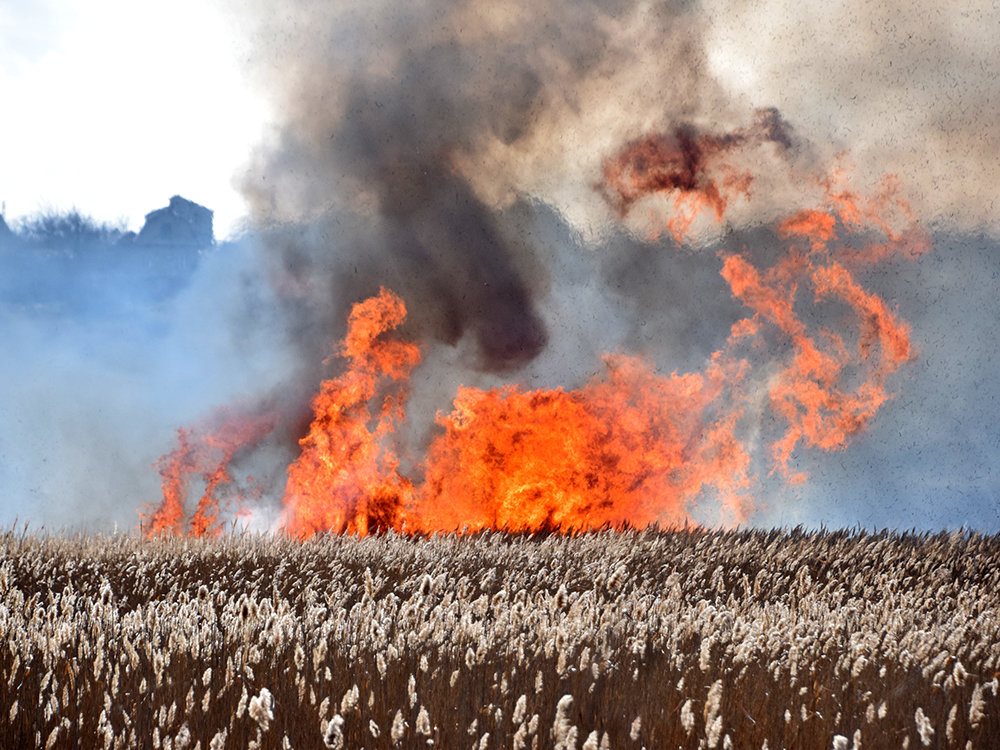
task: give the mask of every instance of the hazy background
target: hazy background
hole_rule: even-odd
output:
[[[889,382],[897,396],[844,452],[799,451],[794,464],[812,476],[803,487],[787,488],[759,460],[756,524],[1000,529],[997,464],[1000,379],[994,362],[1000,217],[995,204],[1000,83],[990,73],[998,11],[968,4],[960,13],[925,3],[806,7],[794,14],[776,3],[505,2],[324,4],[186,3],[102,2],[7,3],[0,11],[0,199],[15,235],[0,236],[0,324],[6,346],[0,366],[0,521],[93,528],[134,527],[139,505],[158,500],[157,457],[172,449],[175,427],[195,423],[220,404],[281,398],[298,405],[337,362],[324,366],[351,304],[386,283],[405,297],[414,314],[407,331],[425,341],[425,364],[415,374],[411,439],[417,448],[456,385],[577,386],[601,370],[600,353],[617,349],[641,353],[666,370],[699,370],[741,312],[718,275],[717,248],[768,251],[773,221],[817,197],[809,179],[847,151],[859,186],[872,186],[886,171],[898,174],[936,248],[921,258],[874,269],[861,280],[911,323],[920,358]],[[788,154],[757,153],[756,197],[719,229],[705,228],[688,248],[651,238],[648,211],[620,219],[596,190],[602,161],[632,138],[683,123],[718,132],[746,125],[759,107],[776,107],[795,135]],[[177,193],[215,210],[216,243],[150,251],[120,238]],[[113,228],[88,242],[22,240],[30,217],[76,208]],[[286,450],[278,444],[258,460],[279,495]]]

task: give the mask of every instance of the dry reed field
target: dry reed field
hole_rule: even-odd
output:
[[[9,532],[3,537],[0,567],[0,746],[58,748],[479,748],[987,748],[1000,743],[1000,537],[970,534],[902,535],[887,533],[688,530],[535,535],[321,537],[304,542],[260,536],[145,541],[132,536],[67,538]]]

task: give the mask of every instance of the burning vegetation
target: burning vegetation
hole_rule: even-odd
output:
[[[318,536],[301,542],[283,536],[229,536],[217,539],[53,538],[8,532],[0,540],[0,618],[6,638],[0,653],[0,745],[12,748],[394,748],[788,748],[987,748],[1000,734],[1000,538],[970,534],[906,535],[853,532],[714,532],[690,530],[531,535],[488,532],[466,536]]]
[[[845,168],[814,182],[820,205],[796,211],[778,223],[769,258],[756,257],[747,247],[722,247],[717,254],[721,275],[744,314],[731,323],[726,341],[697,372],[660,372],[646,357],[624,351],[606,353],[602,372],[580,387],[531,389],[517,383],[490,389],[460,387],[449,409],[440,410],[423,457],[404,452],[398,441],[399,428],[406,420],[411,374],[421,366],[421,343],[402,339],[397,330],[407,318],[406,300],[387,288],[354,305],[338,352],[344,364],[342,374],[324,381],[311,403],[312,420],[287,471],[281,528],[297,539],[328,531],[366,534],[373,531],[584,530],[608,527],[691,524],[695,502],[713,502],[721,525],[743,523],[754,509],[754,458],[763,421],[777,426],[767,440],[768,470],[795,484],[807,479],[792,463],[798,449],[842,450],[892,396],[887,379],[916,355],[908,326],[884,299],[862,286],[859,273],[888,259],[915,257],[930,247],[893,179],[887,177],[871,197],[853,191]],[[666,229],[679,244],[706,221],[724,222],[733,200],[751,201],[755,175],[739,165],[749,149],[785,150],[791,142],[787,126],[774,110],[766,110],[747,128],[720,135],[685,127],[630,143],[605,162],[601,189],[608,203],[622,214],[666,207]],[[145,533],[199,536],[219,529],[220,496],[246,508],[246,497],[231,487],[230,461],[253,450],[278,421],[273,414],[230,410],[213,430],[181,430],[179,447],[160,462],[164,501],[146,514]],[[203,493],[192,511],[184,497],[196,487]]]

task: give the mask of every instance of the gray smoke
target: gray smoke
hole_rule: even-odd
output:
[[[281,15],[262,4],[254,17],[258,54],[250,68],[283,116],[279,131],[257,153],[244,183],[258,218],[272,227],[265,256],[290,293],[282,297],[292,339],[300,347],[305,381],[322,374],[310,365],[327,353],[350,305],[386,285],[406,298],[412,317],[406,333],[425,342],[425,362],[416,374],[411,414],[427,425],[460,383],[487,387],[514,380],[530,386],[576,386],[601,370],[599,354],[620,349],[645,355],[663,370],[697,371],[743,312],[720,280],[714,250],[742,250],[766,265],[778,244],[773,221],[817,202],[816,178],[834,166],[846,167],[862,192],[890,173],[899,175],[916,216],[938,231],[936,255],[868,274],[861,281],[912,317],[922,362],[898,377],[908,403],[941,405],[940,379],[929,365],[920,327],[953,331],[937,351],[949,351],[984,319],[955,311],[928,319],[921,292],[903,278],[948,286],[973,269],[953,264],[969,241],[954,232],[996,224],[990,174],[999,145],[986,105],[998,83],[988,73],[993,41],[981,31],[997,11],[973,7],[959,17],[932,4],[850,4],[821,9],[723,2],[543,2],[464,2],[284,4]],[[737,156],[736,165],[756,173],[753,205],[735,202],[721,231],[702,226],[691,248],[647,239],[662,226],[662,206],[617,215],[599,186],[603,160],[647,133],[733,133],[753,122],[761,110],[779,112],[785,127]],[[767,478],[767,462],[761,461],[761,523],[836,518],[839,524],[864,515],[864,466],[873,438],[861,437],[863,447],[845,456],[805,455],[798,460],[818,481],[796,491]],[[920,466],[900,447],[890,449],[898,468],[877,473],[886,509],[905,503]],[[876,436],[894,418],[901,434],[927,434],[929,417],[889,405],[870,430]],[[969,282],[981,304],[994,304],[987,291]],[[960,467],[955,451],[938,450],[936,457]],[[867,516],[889,523],[895,510]]]
[[[968,27],[965,17],[945,21],[935,6],[856,5],[794,13],[739,3],[643,2],[438,2],[413,3],[285,3],[280,14],[267,4],[240,6],[236,22],[250,25],[256,51],[248,69],[279,113],[279,128],[258,151],[242,183],[258,221],[270,227],[266,258],[285,285],[289,326],[305,367],[325,356],[350,304],[388,285],[408,300],[411,334],[455,345],[467,335],[476,345],[465,348],[473,370],[511,373],[540,354],[552,337],[539,306],[557,283],[562,262],[498,215],[527,200],[544,203],[564,218],[588,250],[616,232],[623,222],[597,187],[603,162],[625,144],[652,132],[737,132],[767,108],[776,108],[798,135],[793,145],[784,132],[772,139],[792,148],[746,148],[736,163],[756,173],[753,209],[738,202],[729,209],[729,228],[761,226],[817,201],[816,179],[849,149],[854,183],[864,191],[890,172],[902,177],[915,211],[927,225],[961,228],[996,220],[987,190],[989,127],[978,94],[997,85],[989,77],[964,71],[969,60],[985,59],[990,47],[980,33],[958,46],[953,26]],[[634,210],[623,221],[640,238],[659,228],[646,210]],[[984,115],[965,121],[953,117],[953,105]]]
[[[518,225],[514,205],[537,193],[518,179],[517,169],[496,160],[519,155],[534,159],[539,173],[547,168],[533,152],[542,138],[558,143],[572,132],[567,120],[602,99],[594,84],[624,70],[642,70],[657,45],[656,70],[644,70],[644,80],[660,79],[661,100],[621,116],[615,128],[622,135],[639,135],[641,127],[689,113],[701,74],[697,39],[685,4],[665,5],[648,14],[629,3],[555,3],[513,8],[483,3],[439,3],[350,5],[293,3],[278,18],[263,8],[259,70],[284,119],[274,143],[261,149],[244,183],[259,219],[271,223],[311,224],[310,236],[276,229],[268,243],[282,272],[310,288],[296,303],[306,307],[289,317],[295,329],[341,330],[346,306],[388,285],[405,298],[411,311],[410,334],[455,345],[466,335],[475,342],[472,367],[489,372],[511,371],[539,356],[551,338],[537,302],[551,292],[556,261]],[[599,173],[591,168],[572,188],[608,217],[609,213],[592,185]],[[315,361],[328,338],[311,336],[304,357]],[[588,157],[592,168],[602,150]]]
[[[375,210],[390,196],[423,202],[444,168],[464,180],[491,206],[524,191],[558,206],[576,225],[601,224],[607,217],[590,189],[601,159],[630,139],[683,122],[724,132],[746,123],[755,109],[775,106],[810,145],[810,165],[849,149],[860,184],[871,184],[888,172],[903,177],[923,220],[968,229],[983,224],[996,228],[994,163],[1000,144],[992,113],[1000,85],[993,74],[994,34],[1000,11],[988,3],[970,3],[953,12],[931,2],[843,3],[821,8],[804,6],[791,13],[784,3],[708,0],[701,2],[492,2],[468,1],[370,4],[287,2],[279,14],[262,2],[251,15],[258,54],[251,70],[284,119],[280,131],[262,152],[246,183],[262,215],[273,217],[321,213],[334,202],[366,203]],[[803,181],[791,180],[776,203],[786,208]],[[430,164],[439,166],[424,178],[413,171]],[[236,22],[247,23],[245,3]]]
[[[996,103],[1000,94],[1000,80],[995,74],[995,31],[1000,20],[1000,10],[995,3],[972,1],[955,8],[924,0],[913,2],[852,2],[802,5],[791,11],[787,4],[771,0],[750,3],[743,0],[722,0],[704,3],[704,47],[712,77],[733,101],[748,106],[775,106],[820,150],[827,155],[848,149],[862,181],[875,181],[888,172],[903,178],[915,208],[927,226],[967,231],[985,227],[994,234],[1000,227],[996,201],[996,164],[1000,146],[1000,130],[996,125]]]
[[[160,479],[153,464],[174,446],[176,428],[198,422],[216,407],[246,397],[258,401],[281,382],[284,393],[295,369],[284,364],[294,358],[284,347],[269,284],[258,272],[256,251],[248,243],[201,248],[197,267],[179,273],[178,265],[193,249],[182,244],[163,247],[102,243],[79,248],[57,241],[41,248],[0,241],[0,324],[4,333],[5,355],[0,363],[0,512],[5,526],[18,519],[51,529],[130,530],[138,526],[138,508],[160,500]]]

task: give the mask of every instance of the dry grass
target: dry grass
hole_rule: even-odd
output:
[[[202,748],[284,747],[603,748],[772,748],[989,747],[1000,735],[1000,537],[969,535],[924,536],[856,533],[650,531],[538,536],[320,538],[306,543],[263,537],[146,542],[130,537],[51,538],[8,532],[0,542],[0,627],[7,638],[0,650],[0,747]]]

